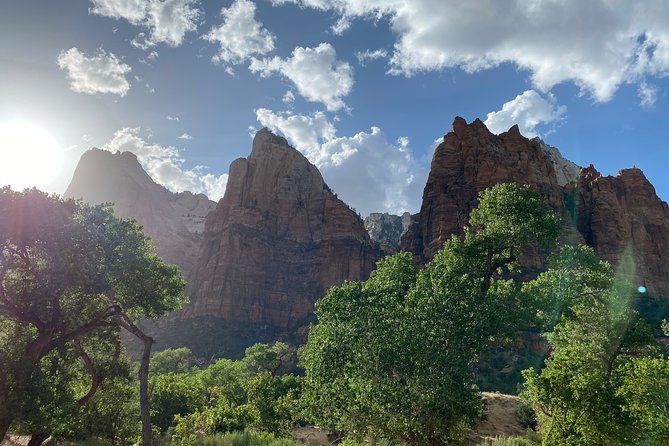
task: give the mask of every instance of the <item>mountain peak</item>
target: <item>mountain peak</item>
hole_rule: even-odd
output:
[[[266,127],[264,127],[256,133],[253,140],[251,156],[266,153],[272,150],[272,146],[281,146],[292,149],[285,138],[274,133]]]

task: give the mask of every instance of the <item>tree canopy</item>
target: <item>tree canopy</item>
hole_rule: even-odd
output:
[[[0,438],[4,436],[12,420],[37,409],[26,404],[32,399],[31,389],[41,388],[38,384],[46,378],[40,374],[43,359],[58,352],[65,359],[68,348],[85,363],[93,357],[85,352],[85,339],[96,336],[115,337],[120,326],[132,329],[140,317],[156,317],[179,307],[185,300],[183,292],[185,284],[176,266],[166,264],[155,254],[153,245],[134,221],[117,219],[107,206],[89,206],[43,193],[35,189],[17,192],[5,187],[0,190],[0,323],[2,335],[13,341],[1,350],[9,371],[0,383]],[[90,367],[92,383],[96,382],[95,367]],[[52,376],[60,368],[50,370]],[[114,356],[113,349],[106,356]]]
[[[559,221],[555,214],[545,210],[543,200],[532,188],[503,183],[481,193],[479,205],[471,214],[470,223],[462,237],[453,236],[422,271],[417,272],[408,253],[401,253],[381,261],[366,283],[346,283],[333,289],[315,306],[319,322],[311,328],[308,341],[302,352],[302,364],[306,371],[304,400],[316,422],[329,426],[357,438],[382,438],[414,444],[447,444],[461,442],[463,433],[481,416],[483,405],[473,381],[472,367],[491,339],[504,336],[513,331],[526,306],[516,280],[510,274],[528,243],[552,244],[559,233]]]

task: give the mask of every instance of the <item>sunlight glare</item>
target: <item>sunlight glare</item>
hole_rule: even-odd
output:
[[[0,187],[10,185],[12,189],[19,190],[29,187],[42,187],[49,183],[60,171],[63,157],[62,151],[55,139],[45,130],[31,123],[20,121],[11,121],[0,124]]]

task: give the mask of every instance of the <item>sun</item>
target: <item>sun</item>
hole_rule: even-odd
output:
[[[10,185],[14,191],[29,187],[41,187],[46,185],[59,173],[62,163],[62,151],[55,139],[45,130],[34,124],[22,121],[8,121],[0,124],[0,187]]]

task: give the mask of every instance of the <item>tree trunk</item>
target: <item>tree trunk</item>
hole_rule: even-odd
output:
[[[0,418],[0,443],[4,440],[8,430],[12,422],[12,420],[8,418]]]
[[[28,446],[41,446],[42,444],[49,436],[48,434],[32,434],[32,435],[27,445]]]
[[[142,446],[152,446],[152,429],[150,417],[150,405],[148,385],[149,368],[151,349],[154,340],[149,337],[145,336],[142,339],[144,346],[144,350],[139,371],[140,391],[140,407],[142,426]]]
[[[152,429],[150,417],[150,405],[148,381],[150,357],[153,339],[145,334],[141,329],[138,328],[128,316],[122,313],[116,319],[119,326],[124,328],[142,341],[144,345],[144,349],[138,374],[140,385],[140,411],[142,426],[142,446],[152,446]]]

